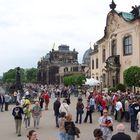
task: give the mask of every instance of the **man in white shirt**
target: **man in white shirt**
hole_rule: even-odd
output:
[[[121,115],[122,111],[123,107],[122,109],[122,104],[119,98],[118,101],[116,103],[115,110],[116,108],[115,120],[116,118],[118,122],[121,122]]]

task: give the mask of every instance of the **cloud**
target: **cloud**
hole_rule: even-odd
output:
[[[101,38],[104,34],[104,29],[106,22],[106,18],[107,14],[110,10],[109,8],[110,0],[63,0],[16,0],[1,0],[0,3],[0,53],[1,51],[0,60],[0,76],[5,71],[18,66],[26,68],[33,67],[37,67],[37,61],[43,56],[51,50],[55,41],[55,50],[59,45],[64,44],[69,45],[71,50],[76,49],[79,53],[79,62],[81,62],[84,52],[90,47],[89,43],[92,42],[92,44]],[[122,11],[131,11],[131,5],[139,5],[139,0],[124,0],[126,1],[118,0],[114,0],[117,4],[117,10]]]

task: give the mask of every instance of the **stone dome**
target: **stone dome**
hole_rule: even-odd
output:
[[[82,63],[85,64],[89,65],[90,63],[90,53],[92,52],[92,48],[91,47],[87,50],[86,50],[83,56],[83,58]]]

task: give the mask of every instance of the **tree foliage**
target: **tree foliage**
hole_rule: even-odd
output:
[[[125,92],[126,90],[126,86],[125,85],[120,83],[121,84],[116,85],[116,88],[117,92],[119,89],[121,92]]]
[[[33,83],[36,83],[37,81],[37,69],[35,68],[30,68],[32,69],[27,69],[26,72],[26,76],[27,80],[26,78],[27,82]]]
[[[85,78],[85,76],[83,75],[73,75],[71,76],[65,76],[63,80],[65,85],[67,86],[72,85],[80,85],[84,84]]]
[[[20,68],[21,83],[22,82],[27,83],[28,82],[32,82],[33,83],[37,82],[37,69],[36,68],[26,69]],[[3,76],[2,80],[5,84],[5,82],[8,83],[15,83],[16,81],[16,68],[12,69],[11,69],[4,73]]]
[[[137,87],[135,86],[140,86],[140,67],[136,66],[133,66],[125,70],[123,74],[124,78],[124,82],[127,86],[131,87],[133,86]]]

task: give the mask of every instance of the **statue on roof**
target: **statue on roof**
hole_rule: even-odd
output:
[[[139,15],[139,8],[135,5],[136,6],[132,6],[132,10],[133,9],[131,12],[134,16],[136,19]]]
[[[115,10],[116,6],[115,2],[112,0],[112,3],[108,6],[110,6],[110,9]]]

